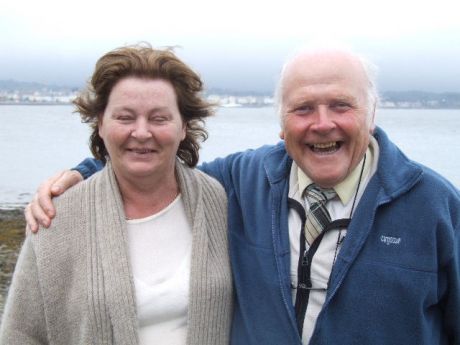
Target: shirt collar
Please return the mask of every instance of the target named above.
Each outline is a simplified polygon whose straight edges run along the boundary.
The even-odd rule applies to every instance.
[[[370,146],[367,148],[365,156],[366,158],[364,161],[364,157],[351,173],[341,182],[333,187],[344,206],[349,202],[356,191],[359,181],[360,181],[361,171],[363,168],[363,177],[369,173],[373,159],[373,150],[372,148],[373,142],[371,139]],[[297,173],[298,189],[301,194],[309,184],[314,183],[297,165]],[[363,166],[363,162],[364,164],[364,169]]]

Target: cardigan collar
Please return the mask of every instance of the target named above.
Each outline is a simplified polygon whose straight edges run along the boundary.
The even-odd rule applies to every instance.
[[[89,209],[89,219],[88,244],[91,248],[88,253],[88,264],[93,274],[89,282],[90,295],[100,297],[89,301],[90,307],[94,311],[93,315],[99,315],[92,321],[105,325],[105,330],[109,333],[113,332],[114,343],[127,344],[138,344],[135,292],[127,245],[126,224],[122,200],[111,163],[108,162],[105,169],[96,175],[92,185],[90,198],[95,198],[94,209]],[[223,253],[215,250],[221,241],[215,234],[222,234],[225,243],[226,225],[226,217],[222,218],[221,210],[215,211],[212,205],[219,205],[220,199],[215,194],[211,196],[204,188],[210,189],[204,180],[198,177],[200,173],[189,168],[177,160],[176,165],[176,173],[183,199],[185,211],[192,230],[192,249],[188,319],[188,333],[187,344],[208,344],[203,339],[213,341],[209,334],[217,329],[210,326],[217,321],[210,320],[224,307],[228,307],[225,301],[231,302],[231,276],[228,264],[227,247],[222,247]],[[223,260],[220,270],[227,273],[228,290],[216,291],[207,287],[214,279],[208,275],[214,271],[209,265],[215,264],[215,258],[209,262],[208,258],[214,255],[210,250],[214,250],[222,257],[216,260]],[[206,305],[217,298],[225,304]],[[97,343],[106,343],[96,333]],[[208,324],[209,328],[203,329],[202,323]],[[230,319],[230,314],[221,320]],[[100,276],[102,271],[102,277],[94,279],[96,275]],[[216,296],[216,292],[223,295]],[[212,215],[219,212],[217,216]]]

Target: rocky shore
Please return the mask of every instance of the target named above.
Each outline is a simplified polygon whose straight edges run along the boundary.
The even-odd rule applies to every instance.
[[[20,247],[24,239],[25,231],[25,222],[23,213],[23,209],[8,209],[6,210],[0,209],[0,317],[2,314],[5,301],[8,289],[14,269]]]

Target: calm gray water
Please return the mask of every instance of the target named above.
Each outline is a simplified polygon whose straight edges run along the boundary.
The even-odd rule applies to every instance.
[[[0,207],[9,207],[28,202],[40,182],[60,170],[71,167],[90,155],[87,145],[89,131],[87,125],[81,123],[78,115],[72,113],[72,106],[31,106],[0,106]],[[460,187],[460,114],[460,110],[393,110],[383,109],[378,111],[377,122],[409,157],[433,168],[452,181],[455,185]],[[273,108],[220,108],[216,116],[208,121],[209,139],[204,143],[201,155],[202,160],[207,160],[233,152],[278,142],[279,124]]]

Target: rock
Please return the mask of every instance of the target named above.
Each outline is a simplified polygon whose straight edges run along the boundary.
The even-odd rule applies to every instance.
[[[3,309],[8,289],[14,269],[20,248],[25,236],[25,222],[23,213],[23,209],[4,210],[0,209],[0,316],[3,312]]]

